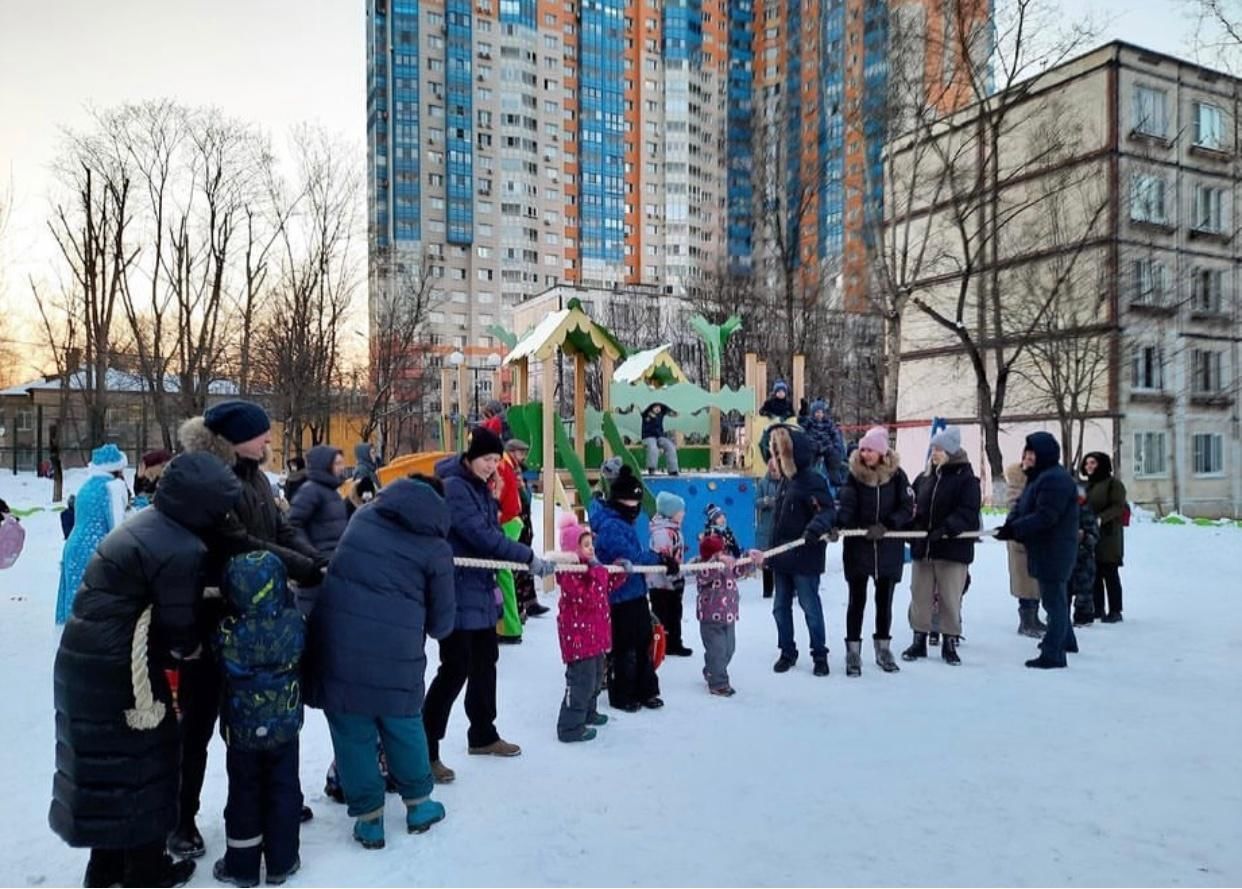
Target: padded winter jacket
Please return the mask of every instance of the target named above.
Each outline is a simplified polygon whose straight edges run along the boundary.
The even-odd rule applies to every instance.
[[[507,538],[501,529],[499,519],[499,506],[485,482],[477,477],[460,456],[454,455],[438,461],[435,468],[436,474],[443,481],[451,524],[448,538],[454,556],[482,558],[530,564],[534,554],[529,547]],[[456,593],[456,630],[478,630],[493,627],[500,616],[495,594],[496,572],[492,570],[456,567],[454,577]]]
[[[649,406],[641,415],[641,435],[643,439],[652,438],[658,439],[666,437],[664,426],[664,421],[669,409],[663,403],[657,403]]]
[[[174,459],[163,474],[153,508],[144,510],[106,536],[89,562],[71,616],[60,639],[54,666],[56,765],[49,818],[52,829],[72,847],[131,848],[164,841],[177,822],[180,779],[180,735],[164,671],[200,646],[195,616],[202,594],[208,549],[201,537],[231,510],[242,488],[226,465],[208,454],[185,454]],[[152,609],[147,647],[147,670],[154,699],[163,707],[163,717],[153,729],[130,728],[125,712],[136,707],[131,661],[136,624],[147,607]]]
[[[649,526],[649,539],[650,549],[659,554],[671,557],[679,563],[684,562],[685,548],[681,525],[666,516],[658,514],[651,518]],[[648,589],[674,589],[674,578],[664,574],[645,575]]]
[[[622,516],[610,504],[594,499],[589,507],[591,528],[594,535],[597,558],[604,564],[613,564],[619,559],[625,559],[636,565],[654,565],[662,563],[659,555],[641,544],[633,524]],[[610,601],[613,605],[645,597],[647,586],[643,575],[639,574],[624,575],[625,583],[610,591]]]
[[[518,476],[515,466],[506,456],[498,463],[497,471],[501,485],[499,504],[499,522],[503,525],[516,518],[520,518],[523,514],[523,502],[521,494],[521,487],[522,483]]]
[[[255,460],[237,460],[231,444],[207,428],[202,417],[195,417],[183,423],[177,434],[185,452],[204,451],[213,454],[232,469],[242,484],[242,494],[233,513],[218,524],[211,545],[213,567],[211,585],[218,585],[218,576],[227,557],[261,549],[274,553],[284,562],[290,578],[302,583],[317,583],[320,575],[317,565],[320,557],[312,545],[291,525],[276,504],[269,480]],[[215,626],[212,622],[207,638],[214,633]]]
[[[1087,503],[1096,514],[1100,525],[1100,539],[1096,552],[1097,564],[1121,566],[1124,561],[1124,535],[1123,516],[1127,506],[1127,493],[1124,484],[1113,476],[1111,458],[1106,454],[1094,452],[1086,456],[1096,458],[1098,466],[1096,474],[1087,479]]]
[[[288,515],[289,524],[302,533],[323,558],[330,558],[345,530],[349,517],[345,501],[339,494],[340,479],[331,472],[331,468],[340,451],[330,446],[320,445],[311,449],[307,456],[307,482],[301,486],[293,500]]]
[[[772,535],[776,500],[780,485],[780,480],[771,478],[770,474],[766,474],[756,482],[755,491],[756,515],[755,540],[755,546],[762,550],[770,549]]]
[[[227,746],[242,751],[272,750],[296,739],[303,723],[302,689],[299,672],[306,639],[305,621],[293,602],[283,564],[273,553],[258,551],[232,558],[226,566],[221,589],[231,612],[221,623],[213,643],[223,678],[220,711],[220,733]]]
[[[1088,504],[1080,496],[1079,501],[1079,537],[1076,561],[1069,594],[1074,597],[1075,602],[1093,601],[1093,591],[1096,572],[1096,552],[1100,535],[1098,520]]]
[[[835,518],[835,508],[826,480],[812,468],[815,461],[814,447],[809,437],[796,426],[784,425],[771,427],[768,441],[771,452],[780,464],[783,476],[774,510],[772,545],[776,546],[803,537],[809,532],[821,537],[832,528]],[[765,563],[773,572],[791,574],[822,574],[825,567],[826,543],[819,540],[773,557]]]
[[[816,454],[823,461],[830,480],[836,488],[846,484],[847,470],[845,463],[845,440],[837,425],[829,414],[827,403],[819,399],[811,403],[808,415],[799,419],[799,423],[811,438],[816,450]],[[818,411],[824,411],[824,418],[819,420],[814,419],[814,414]]]
[[[374,500],[357,512],[339,543],[310,618],[306,704],[327,711],[369,716],[417,716],[421,711],[425,692],[426,638],[443,639],[453,631],[457,613],[453,577],[452,550],[447,540],[450,524],[449,507],[434,489],[422,482],[402,478],[383,489]]]
[[[1078,548],[1079,512],[1077,487],[1069,472],[1059,464],[1061,446],[1050,433],[1038,432],[1027,436],[1025,449],[1035,452],[1035,465],[1027,471],[1028,483],[1015,507],[1006,518],[1005,527],[1011,531],[1014,538],[1026,546],[1029,572],[1034,579],[1051,582],[1067,582],[1073,574]]]
[[[1038,582],[1029,575],[1026,547],[1016,540],[1006,541],[1011,596],[1021,599],[1039,600],[1040,596]],[[1028,481],[1019,462],[1005,467],[1005,478],[1007,485],[1007,506],[1010,511],[1015,507]]]
[[[609,602],[610,593],[625,583],[628,576],[620,573],[610,573],[600,564],[595,564],[585,573],[560,572],[555,576],[560,592],[557,617],[558,634],[563,661],[567,664],[604,654],[611,649],[611,624]]]
[[[890,448],[875,469],[866,466],[861,459],[861,452],[856,450],[849,461],[849,476],[839,495],[836,527],[844,529],[864,529],[879,523],[891,531],[904,531],[913,520],[914,506],[913,490],[905,473],[901,468],[899,455]],[[860,537],[849,537],[843,541],[843,557],[844,573],[847,580],[870,577],[900,582],[904,567],[904,540],[891,538],[870,541]]]
[[[703,623],[716,623],[733,624],[740,618],[740,598],[737,580],[753,573],[754,567],[718,560],[716,567],[695,573],[696,591],[696,618]]]
[[[791,397],[787,395],[785,399],[778,399],[770,395],[765,401],[760,410],[760,415],[766,417],[782,421],[788,420],[794,416],[795,410]]]
[[[931,466],[914,481],[915,515],[911,529],[925,531],[943,528],[951,535],[929,544],[925,538],[911,541],[912,558],[949,561],[964,564],[973,563],[975,553],[975,539],[956,537],[966,531],[978,531],[981,527],[981,490],[979,482],[964,451],[959,451],[940,467]]]
[[[354,450],[355,458],[355,466],[353,477],[356,481],[367,480],[372,486],[372,491],[377,491],[382,487],[377,472],[377,467],[372,446],[368,443],[363,442],[356,445]]]

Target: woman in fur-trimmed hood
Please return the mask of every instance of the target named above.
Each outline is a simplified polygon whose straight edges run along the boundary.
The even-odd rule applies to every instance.
[[[904,543],[897,539],[886,539],[887,532],[906,529],[914,517],[914,495],[909,480],[901,466],[899,454],[889,447],[887,429],[875,426],[865,434],[848,462],[849,474],[841,490],[836,525],[839,529],[866,529],[866,537],[846,537],[843,548],[844,573],[849,587],[849,602],[847,610],[847,675],[860,674],[861,629],[865,612],[868,579],[874,579],[876,606],[874,642],[877,664],[887,672],[896,672],[898,668],[890,652],[893,590],[902,577],[904,562]]]

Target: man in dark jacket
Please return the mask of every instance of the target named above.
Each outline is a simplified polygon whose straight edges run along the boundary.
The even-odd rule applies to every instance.
[[[1039,583],[1042,604],[1048,616],[1047,630],[1040,644],[1041,656],[1025,662],[1027,667],[1042,669],[1067,667],[1066,652],[1075,653],[1078,649],[1071,621],[1067,588],[1077,560],[1079,528],[1078,492],[1073,478],[1060,463],[1061,449],[1055,438],[1044,431],[1027,436],[1023,458],[1023,470],[1029,480],[1025,490],[996,536],[1000,540],[1016,540],[1026,546],[1029,572]]]
[[[521,747],[503,740],[496,731],[496,666],[499,648],[495,629],[500,610],[495,597],[496,573],[489,569],[456,568],[455,572],[456,614],[454,631],[440,642],[440,666],[427,694],[423,713],[433,773],[440,784],[452,781],[456,775],[440,761],[440,747],[454,702],[467,683],[466,709],[469,720],[468,749],[471,755],[519,756]],[[482,427],[474,427],[466,453],[443,458],[436,466],[436,475],[442,480],[452,523],[448,539],[455,556],[481,558],[524,563],[536,576],[548,576],[555,569],[522,544],[506,538],[499,524],[499,505],[487,484],[498,468],[504,449],[499,437]]]
[[[92,848],[85,885],[170,886],[184,883],[194,871],[193,862],[173,863],[165,854],[165,839],[177,823],[181,751],[170,674],[175,675],[203,653],[197,622],[208,550],[204,540],[240,496],[240,484],[221,462],[204,453],[175,457],[163,475],[153,507],[137,514],[106,537],[87,566],[72,614],[61,637],[54,668],[56,723],[56,770],[49,823],[70,846]],[[135,635],[143,628],[147,663],[136,686],[132,665]]]
[[[444,642],[453,632],[457,613],[452,549],[447,541],[451,517],[434,479],[401,479],[382,489],[372,504],[359,511],[339,543],[310,622],[308,704],[325,710],[332,736],[339,779],[355,823],[355,838],[370,849],[382,846],[385,783],[377,764],[376,745],[381,739],[392,778],[406,803],[408,827],[422,831],[444,816],[443,806],[429,799],[433,782],[423,718],[427,636]]]
[[[961,664],[956,644],[961,633],[961,599],[968,581],[968,566],[973,562],[975,541],[959,535],[981,529],[981,489],[961,442],[960,430],[949,425],[933,436],[931,442],[931,466],[914,481],[915,511],[913,529],[927,532],[927,538],[912,540],[912,569],[910,619],[914,638],[911,646],[901,653],[904,660],[911,661],[927,657],[927,638],[932,629],[933,602],[939,602],[940,628],[942,634],[941,657],[951,665]]]
[[[210,452],[232,469],[243,488],[235,510],[222,522],[210,544],[209,586],[218,586],[220,574],[228,557],[257,550],[270,551],[284,562],[289,577],[304,585],[317,584],[326,562],[289,522],[276,503],[271,484],[261,466],[270,453],[270,421],[261,406],[243,401],[226,401],[210,407],[203,416],[185,421],[179,430],[179,439],[185,452]],[[182,674],[180,691],[183,741],[181,803],[181,822],[169,841],[169,850],[179,857],[199,857],[205,853],[205,845],[195,823],[207,759],[207,751],[218,713],[220,693],[219,668],[209,646],[224,615],[223,599],[215,598],[201,611],[200,626],[205,656]],[[305,809],[302,817],[309,817],[311,810]]]
[[[772,456],[778,463],[782,477],[774,509],[772,545],[777,546],[799,538],[805,541],[802,546],[767,560],[774,574],[774,597],[773,612],[778,632],[779,658],[774,666],[774,672],[785,673],[795,665],[798,655],[794,632],[792,605],[795,597],[804,613],[809,634],[814,675],[829,675],[825,625],[819,589],[820,578],[824,570],[826,546],[822,536],[837,539],[833,527],[836,512],[825,478],[814,471],[815,453],[814,445],[805,433],[793,426],[775,426],[768,439]]]
[[[328,445],[318,445],[309,451],[307,457],[307,480],[294,497],[288,515],[289,524],[304,535],[322,558],[331,559],[348,521],[348,514],[345,503],[338,490],[343,481],[342,476],[345,470],[345,462],[341,450]]]

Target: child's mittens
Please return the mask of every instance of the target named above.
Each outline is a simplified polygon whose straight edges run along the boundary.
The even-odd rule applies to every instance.
[[[633,573],[634,566],[631,560],[623,558],[619,558],[614,563],[614,565],[621,567],[627,575]]]
[[[757,567],[762,565],[765,557],[763,551],[758,549],[750,549],[746,554],[751,563]]]

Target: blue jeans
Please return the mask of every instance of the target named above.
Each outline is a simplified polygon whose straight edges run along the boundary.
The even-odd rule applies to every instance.
[[[1047,630],[1039,646],[1045,659],[1062,666],[1066,664],[1066,646],[1077,648],[1076,640],[1071,621],[1067,586],[1069,580],[1051,581],[1039,579],[1040,601],[1047,615]]]
[[[773,611],[778,633],[778,645],[782,655],[791,660],[796,660],[798,655],[794,632],[792,604],[796,597],[805,617],[810,638],[810,647],[812,658],[818,660],[827,657],[826,634],[821,599],[818,591],[820,574],[796,574],[774,572],[775,583]]]
[[[333,743],[339,780],[347,801],[349,816],[356,817],[370,815],[384,808],[386,782],[380,771],[376,753],[377,741],[382,741],[390,773],[396,784],[403,800],[409,803],[421,801],[430,796],[434,783],[431,772],[426,735],[421,715],[402,717],[374,717],[330,712],[326,714]]]

